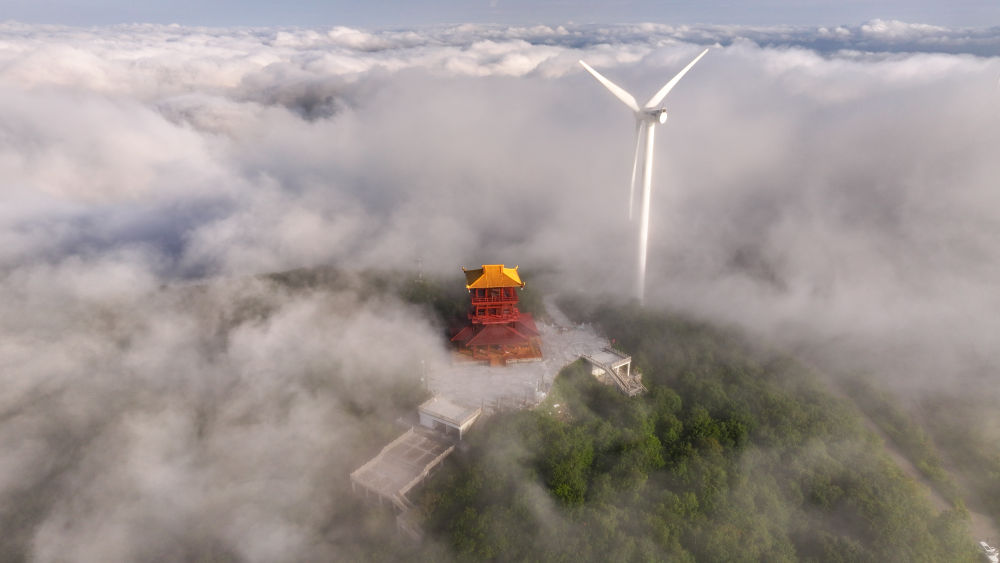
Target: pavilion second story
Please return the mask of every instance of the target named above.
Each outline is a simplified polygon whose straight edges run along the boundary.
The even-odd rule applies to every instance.
[[[470,296],[470,307],[468,316],[471,322],[479,324],[487,324],[516,322],[521,317],[517,306],[518,302],[517,290],[524,287],[516,268],[507,268],[502,265],[483,265],[481,269],[471,270],[464,270],[467,278],[467,286]]]

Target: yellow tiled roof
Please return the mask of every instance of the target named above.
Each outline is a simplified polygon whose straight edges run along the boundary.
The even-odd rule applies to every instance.
[[[513,268],[507,268],[500,264],[498,265],[483,265],[482,268],[474,270],[467,270],[463,269],[467,279],[467,289],[472,289],[506,287],[523,287],[524,285],[519,276],[517,270],[517,265]]]

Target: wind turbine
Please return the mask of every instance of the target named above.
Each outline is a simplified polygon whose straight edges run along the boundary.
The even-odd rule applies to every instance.
[[[655,125],[666,123],[667,113],[665,107],[657,107],[676,84],[709,50],[705,49],[649,99],[641,109],[632,95],[603,76],[580,59],[579,63],[614,95],[633,111],[636,119],[636,131],[635,152],[630,186],[629,207],[629,219],[631,220],[634,206],[635,182],[643,138],[643,130],[645,130],[645,154],[643,160],[643,188],[641,204],[637,280],[637,294],[640,304],[643,302],[649,225],[649,217],[654,137]]]

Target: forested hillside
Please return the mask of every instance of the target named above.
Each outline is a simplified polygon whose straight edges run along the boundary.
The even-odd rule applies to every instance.
[[[634,355],[650,393],[631,400],[596,382],[579,362],[563,370],[549,398],[539,409],[498,416],[483,422],[424,490],[419,501],[427,514],[425,552],[439,554],[443,543],[461,559],[576,561],[674,560],[679,561],[974,561],[976,554],[963,507],[937,513],[915,483],[886,456],[882,443],[862,423],[856,406],[827,392],[819,376],[787,356],[753,346],[737,333],[667,315],[623,306],[607,305],[575,314],[599,325],[617,344]]]

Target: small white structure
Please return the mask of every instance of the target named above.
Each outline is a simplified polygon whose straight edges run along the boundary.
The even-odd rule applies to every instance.
[[[592,373],[595,377],[605,375],[607,370],[604,368],[609,368],[618,374],[624,377],[631,377],[631,356],[625,355],[608,348],[601,349],[601,351],[583,356],[593,365]]]
[[[482,413],[482,408],[472,408],[460,405],[441,397],[435,397],[418,406],[419,420],[421,425],[441,432],[446,435],[461,439],[463,435]]]
[[[631,369],[631,356],[619,352],[610,348],[604,348],[602,351],[580,356],[592,365],[592,373],[598,380],[608,384],[613,382],[623,394],[632,397],[647,391],[642,382],[640,373]]]

